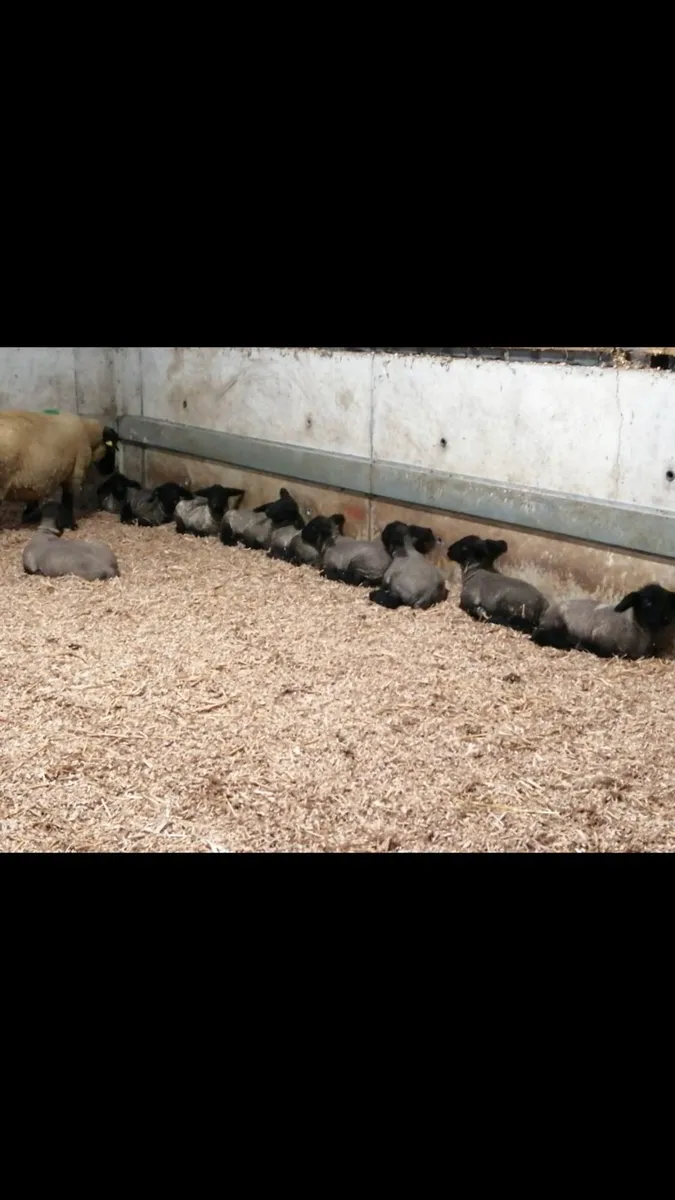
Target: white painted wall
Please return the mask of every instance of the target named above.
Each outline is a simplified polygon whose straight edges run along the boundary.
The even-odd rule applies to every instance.
[[[513,485],[675,511],[675,484],[666,482],[666,470],[675,468],[675,373],[395,355],[368,355],[343,352],[225,348],[144,348],[115,350],[115,378],[119,411],[295,445],[453,473]]]
[[[113,414],[115,410],[115,399],[112,350],[105,348],[0,347],[0,409],[14,408],[40,411],[46,408],[56,408],[68,412]]]
[[[615,499],[613,471],[617,442],[616,372],[607,369],[506,363],[461,359],[395,358],[376,362],[374,381],[374,458],[510,484]],[[441,446],[441,438],[447,439],[447,450]]]
[[[671,510],[675,509],[675,483],[666,482],[666,471],[675,469],[675,372],[641,371],[619,371],[619,417],[617,421],[616,436],[620,445],[618,483],[619,498],[624,502]]]
[[[374,369],[373,414],[375,458],[519,486],[671,510],[675,509],[675,485],[666,482],[666,471],[675,465],[675,375],[670,373],[538,364],[493,362],[464,359],[434,359],[377,356]]]
[[[248,348],[145,348],[118,354],[117,376],[123,383],[118,397],[121,411],[138,415],[144,416],[327,451],[370,457],[371,358],[357,354]]]
[[[675,484],[666,481],[666,471],[675,469],[675,373],[391,355],[259,348],[0,348],[0,407],[60,408],[65,411],[134,414],[342,454],[388,461],[508,484],[675,511]]]

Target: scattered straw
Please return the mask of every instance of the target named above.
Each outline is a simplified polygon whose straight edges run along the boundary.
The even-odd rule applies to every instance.
[[[28,578],[21,568],[21,549],[30,532],[16,529],[7,509],[0,534],[2,647],[0,709],[0,851],[518,851],[671,850],[675,847],[672,689],[675,667],[671,661],[628,663],[539,649],[515,632],[477,625],[458,610],[456,585],[447,604],[427,613],[388,612],[368,603],[367,592],[323,581],[314,572],[269,561],[261,554],[175,534],[172,528],[138,531],[103,515],[82,519],[79,536],[102,536],[117,552],[123,576],[110,584]]]

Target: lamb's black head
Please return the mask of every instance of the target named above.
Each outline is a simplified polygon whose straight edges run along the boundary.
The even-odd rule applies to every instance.
[[[141,484],[137,481],[118,473],[113,478],[121,481],[124,487],[139,490],[141,489]]]
[[[411,525],[408,527],[415,549],[422,554],[427,554],[437,546],[437,539],[430,527],[420,527],[416,525]]]
[[[253,509],[253,513],[263,513],[275,521],[275,514],[279,513],[284,514],[290,510],[285,506],[293,505],[297,510],[297,505],[286,488],[282,487],[279,492],[279,499],[269,502],[264,503]]]
[[[280,499],[265,506],[266,515],[276,527],[292,525],[297,529],[302,529],[305,523],[297,503],[285,489],[281,489]]]
[[[167,516],[173,516],[178,501],[182,499],[192,499],[193,497],[191,492],[183,486],[173,482],[169,482],[156,486],[151,494],[151,499],[159,501]]]
[[[115,457],[119,442],[119,436],[116,430],[111,427],[105,426],[102,433],[102,444],[104,449],[104,453],[100,459],[96,462],[97,469],[103,475],[111,475],[115,470]]]
[[[227,488],[220,485],[212,485],[197,490],[194,496],[207,498],[212,515],[217,519],[218,515],[222,516],[228,508],[237,506],[244,494],[244,489]],[[230,500],[236,498],[236,504],[230,505]]]
[[[217,485],[210,489],[210,494],[207,498],[207,504],[211,517],[216,521],[221,521],[228,507],[228,497],[224,488],[218,488]]]
[[[241,498],[245,492],[241,489],[226,488],[220,485],[214,485],[197,490],[195,493],[195,497],[206,497],[210,512],[214,520],[220,520],[228,509],[230,500],[233,497]]]
[[[615,606],[615,612],[625,612],[632,608],[637,622],[646,632],[656,634],[675,622],[675,594],[657,584],[650,584],[637,591],[630,593]]]
[[[381,539],[388,554],[392,556],[396,550],[403,547],[405,538],[409,531],[408,525],[400,521],[395,521],[388,524],[382,532]]]
[[[335,517],[316,516],[309,521],[304,527],[301,534],[302,539],[317,550],[320,551],[326,543],[340,527],[337,524]]]
[[[98,487],[97,494],[101,503],[107,496],[112,496],[117,502],[122,503],[125,498],[127,489],[140,489],[141,485],[136,481],[130,479],[117,472]]]
[[[473,535],[468,535],[451,545],[447,553],[448,558],[463,567],[476,564],[484,566],[491,566],[494,561],[508,550],[508,544],[502,540],[483,539]]]
[[[54,501],[51,501],[42,506],[40,513],[40,523],[43,528],[52,530],[60,536],[65,528],[69,525],[70,521],[67,513],[62,504]]]

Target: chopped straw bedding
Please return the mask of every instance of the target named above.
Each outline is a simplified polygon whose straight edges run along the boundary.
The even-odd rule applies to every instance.
[[[102,537],[118,554],[122,577],[107,583],[30,578],[22,570],[21,550],[31,531],[17,528],[18,509],[5,506],[0,527],[3,644],[0,713],[0,849],[7,851],[631,851],[673,849],[675,715],[672,661],[625,662],[538,648],[514,631],[477,624],[458,610],[456,582],[447,603],[426,613],[384,611],[368,602],[367,591],[324,581],[313,571],[270,561],[262,554],[176,534],[172,526],[156,530],[129,529],[105,514],[82,518],[78,536]]]

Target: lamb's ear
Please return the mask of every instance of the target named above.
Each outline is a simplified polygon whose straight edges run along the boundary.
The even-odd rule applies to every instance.
[[[615,607],[614,612],[621,613],[627,611],[634,606],[639,600],[639,594],[636,592],[632,592],[624,597]]]
[[[290,494],[285,487],[280,487],[279,494],[280,498],[291,499]]]
[[[507,542],[503,540],[495,540],[487,539],[485,544],[489,555],[493,560],[507,552],[508,548]]]

